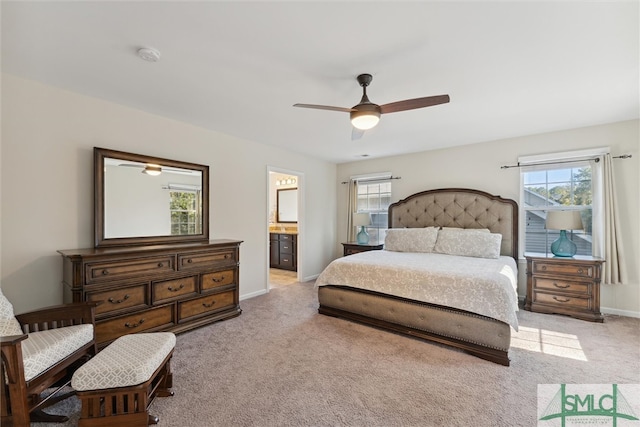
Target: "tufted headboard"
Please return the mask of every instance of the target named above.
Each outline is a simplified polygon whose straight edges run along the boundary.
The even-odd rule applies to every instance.
[[[502,236],[501,255],[512,256],[517,262],[518,256],[518,205],[514,200],[506,199],[478,190],[454,188],[430,190],[414,194],[389,206],[388,224],[389,228],[416,228],[434,226],[468,228],[487,228],[493,233],[500,233]]]

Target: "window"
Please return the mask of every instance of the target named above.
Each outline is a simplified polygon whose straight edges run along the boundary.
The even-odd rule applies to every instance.
[[[599,255],[604,251],[602,234],[603,230],[603,177],[601,156],[608,152],[608,147],[573,152],[523,157],[519,158],[519,165],[521,169],[521,196],[520,203],[524,225],[521,236],[525,252],[550,253],[550,247],[560,234],[560,230],[546,230],[545,223],[547,212],[554,210],[579,210],[583,225],[583,230],[567,230],[567,235],[577,246],[577,255]]]
[[[171,226],[171,235],[183,235],[200,233],[199,225],[201,221],[197,220],[200,216],[199,195],[195,192],[170,191],[170,204]]]
[[[391,178],[386,178],[379,179],[356,180],[356,211],[359,213],[369,213],[371,217],[371,225],[365,228],[370,237],[369,244],[380,244],[384,242],[385,235],[384,231],[388,228],[388,208],[391,202]]]

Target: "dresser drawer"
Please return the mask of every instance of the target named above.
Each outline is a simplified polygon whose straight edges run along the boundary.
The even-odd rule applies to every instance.
[[[294,255],[292,254],[280,254],[280,268],[293,268],[294,266]]]
[[[235,302],[235,291],[229,291],[178,303],[178,314],[179,322],[193,317],[209,313],[231,307],[233,307]]]
[[[279,234],[279,240],[282,242],[295,242],[296,238],[296,235],[294,234]]]
[[[294,253],[294,245],[292,242],[288,241],[280,241],[279,244],[279,249],[281,254],[290,254]]]
[[[196,293],[196,276],[189,276],[187,277],[178,279],[155,282],[152,285],[152,298],[153,304],[157,304],[175,299],[187,295]]]
[[[173,305],[168,305],[138,312],[134,314],[119,317],[108,320],[97,322],[96,327],[97,343],[102,343],[111,341],[123,335],[141,332],[152,329],[160,328],[167,329],[175,324],[173,316]]]
[[[159,256],[157,257],[141,258],[122,261],[91,263],[86,264],[85,268],[86,280],[86,284],[99,283],[121,279],[144,276],[155,274],[166,273],[174,271],[174,258],[171,256]]]
[[[235,270],[225,270],[211,273],[203,274],[202,279],[202,290],[204,291],[218,287],[227,285],[235,283]]]
[[[558,307],[585,309],[590,309],[590,299],[577,297],[540,292],[534,292],[534,303],[546,304]]]
[[[559,263],[555,262],[535,261],[533,264],[533,274],[567,275],[578,278],[584,278],[593,279],[595,276],[595,268],[591,265],[585,265],[578,263],[565,262]]]
[[[545,278],[533,278],[534,288],[537,289],[549,290],[567,292],[589,296],[590,294],[590,283],[586,282],[580,282],[560,280]]]
[[[196,268],[201,268],[214,267],[217,265],[227,265],[233,263],[237,263],[236,254],[236,250],[222,250],[216,252],[178,254],[178,267],[180,270],[184,270]]]
[[[143,284],[128,287],[124,287],[98,292],[87,292],[86,301],[103,301],[95,309],[96,316],[117,311],[136,308],[142,308],[148,305],[147,298],[147,284]]]

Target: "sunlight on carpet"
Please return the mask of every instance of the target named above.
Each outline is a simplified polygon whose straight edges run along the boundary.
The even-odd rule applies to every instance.
[[[587,357],[583,351],[579,340],[576,335],[541,329],[520,326],[519,331],[512,335],[511,346],[530,351],[561,357],[582,361],[587,361]]]

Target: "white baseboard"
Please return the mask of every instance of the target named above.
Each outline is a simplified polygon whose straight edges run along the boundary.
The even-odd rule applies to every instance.
[[[309,276],[302,278],[302,282],[307,282],[313,280],[314,280],[320,275],[318,274],[310,276]]]
[[[640,312],[633,311],[627,310],[623,310],[612,308],[605,307],[601,307],[601,311],[603,314],[607,314],[627,317],[640,318]]]
[[[239,298],[240,301],[251,298],[266,294],[268,293],[267,289],[263,289],[249,294],[240,295]]]

